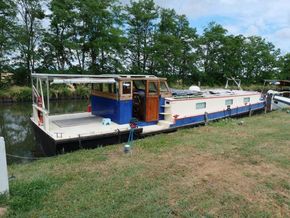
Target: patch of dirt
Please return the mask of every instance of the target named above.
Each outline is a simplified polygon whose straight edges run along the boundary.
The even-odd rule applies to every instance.
[[[7,208],[0,207],[0,217],[4,216],[6,214],[7,210]]]
[[[240,164],[233,160],[215,155],[204,153],[197,153],[194,149],[188,148],[187,149],[179,148],[173,152],[169,152],[159,156],[159,162],[147,163],[154,166],[150,167],[155,170],[151,173],[156,174],[165,170],[170,178],[168,183],[168,187],[170,198],[170,204],[173,205],[180,199],[179,187],[183,187],[182,189],[187,191],[187,196],[194,195],[192,196],[202,195],[209,190],[212,191],[217,198],[217,201],[225,193],[231,193],[237,196],[240,196],[251,204],[254,204],[258,207],[267,210],[275,210],[276,215],[281,216],[290,213],[289,207],[285,204],[282,205],[277,203],[271,196],[274,193],[278,193],[286,198],[290,199],[290,194],[288,190],[268,190],[263,186],[266,182],[270,181],[275,183],[281,180],[290,181],[290,176],[288,171],[271,164],[260,162],[258,164],[252,165],[249,163],[244,163]]]

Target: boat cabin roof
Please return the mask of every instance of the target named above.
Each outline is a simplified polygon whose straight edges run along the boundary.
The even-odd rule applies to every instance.
[[[127,80],[125,81],[132,80],[166,80],[166,78],[163,78],[157,77],[153,75],[140,75],[112,74],[91,75],[75,74],[32,74],[32,78],[37,78],[47,80],[54,81],[53,84],[57,84],[66,83],[64,84],[73,83],[103,83],[107,82],[109,83],[113,83],[113,81],[118,81]]]
[[[281,86],[290,86],[290,80],[264,80],[265,82],[266,84],[266,82],[274,85]]]
[[[113,74],[91,75],[69,74],[31,74],[32,78],[38,81],[46,81],[47,86],[55,84],[92,84],[92,90],[91,94],[107,98],[124,100],[125,99],[132,99],[135,90],[142,90],[146,93],[150,93],[151,96],[153,91],[158,95],[160,94],[163,96],[171,96],[170,90],[166,82],[167,79],[154,76],[155,75],[135,75],[119,74],[121,75]],[[143,83],[138,82],[136,81],[143,81]],[[35,83],[38,84],[39,82]]]

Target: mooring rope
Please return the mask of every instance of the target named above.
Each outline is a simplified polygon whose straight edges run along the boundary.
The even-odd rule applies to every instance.
[[[21,159],[36,160],[42,159],[44,158],[30,157],[21,156],[9,154],[6,153],[7,158],[8,157],[11,157]]]
[[[32,160],[38,160],[50,158],[56,157],[58,156],[46,157],[28,157],[16,155],[8,154],[6,152],[6,156],[9,157],[21,159]],[[99,153],[97,154],[93,154],[96,155],[112,156],[120,156],[123,154],[113,153]]]

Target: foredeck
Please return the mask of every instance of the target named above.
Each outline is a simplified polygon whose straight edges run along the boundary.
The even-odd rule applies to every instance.
[[[112,133],[120,131],[126,131],[130,130],[129,124],[125,124],[121,125],[113,122],[109,125],[103,125],[102,123],[103,117],[95,116],[88,112],[84,112],[82,113],[67,114],[59,115],[55,115],[49,116],[49,131],[45,131],[56,141],[66,139],[71,139],[81,137],[86,137],[90,136],[103,135],[108,133]],[[163,130],[165,127],[157,125],[150,125],[139,128],[143,128],[143,133],[146,134],[155,132]]]
[[[129,129],[129,124],[120,125],[113,122],[109,125],[102,125],[102,117],[95,116],[88,112],[83,113],[67,114],[61,115],[57,115],[49,116],[50,122],[49,132],[50,136],[57,140],[81,137],[95,135],[100,135],[117,131],[125,131]]]

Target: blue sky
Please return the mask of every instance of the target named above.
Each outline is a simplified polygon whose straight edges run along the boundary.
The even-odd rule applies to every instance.
[[[228,30],[230,34],[242,34],[247,36],[254,35],[258,35],[273,43],[276,47],[281,49],[282,53],[290,52],[290,0],[178,0],[155,0],[156,4],[165,8],[173,8],[180,14],[185,14],[188,18],[192,27],[196,27],[200,34],[209,22],[214,21],[224,26]],[[127,3],[127,0],[123,0],[122,3]]]

